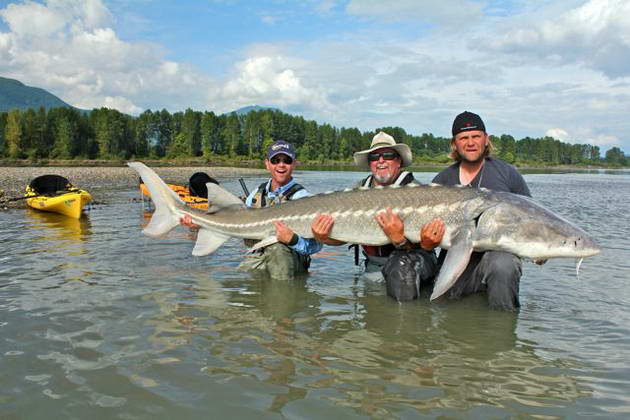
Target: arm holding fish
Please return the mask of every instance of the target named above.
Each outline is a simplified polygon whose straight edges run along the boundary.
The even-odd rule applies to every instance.
[[[285,224],[279,221],[273,222],[276,227],[276,236],[280,242],[285,244],[298,253],[304,255],[311,255],[320,251],[323,245],[314,238],[310,238],[308,239],[298,235]],[[307,190],[303,189],[293,194],[291,200],[296,200],[302,198],[312,196]]]
[[[377,214],[376,219],[386,235],[395,246],[400,247],[407,247],[407,240],[404,233],[404,221],[389,208],[384,212]],[[437,218],[425,224],[422,228],[419,237],[421,249],[432,250],[440,244],[445,232],[445,224],[441,219]]]
[[[280,221],[273,221],[276,228],[276,236],[279,242],[283,243],[302,255],[310,255],[320,251],[322,247],[321,243],[314,239],[309,239],[299,236],[284,223]]]
[[[345,244],[346,242],[341,241],[334,239],[328,237],[330,233],[334,224],[334,219],[328,214],[319,214],[314,220],[311,226],[311,229],[315,239],[316,240],[321,243],[333,246],[337,246]]]
[[[185,214],[184,216],[180,218],[180,224],[193,230],[198,230],[200,229],[200,225],[194,223],[191,216],[189,214]]]

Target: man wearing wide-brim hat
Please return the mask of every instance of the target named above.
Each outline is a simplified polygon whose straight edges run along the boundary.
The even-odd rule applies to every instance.
[[[415,281],[420,280],[420,286],[430,286],[436,273],[437,260],[433,249],[441,242],[434,239],[443,237],[444,223],[440,220],[430,221],[421,231],[420,245],[408,242],[404,235],[404,221],[390,209],[375,216],[377,221],[392,243],[384,246],[363,246],[363,253],[366,258],[364,278],[368,280],[377,281],[385,280],[388,295],[400,301],[417,299],[419,288]],[[413,173],[401,169],[412,164],[412,152],[405,143],[397,143],[393,137],[380,130],[373,138],[369,149],[354,153],[354,162],[362,169],[370,170],[371,174],[358,184],[363,187],[390,186],[403,186],[414,181]],[[329,245],[340,245],[344,243],[328,237],[334,223],[332,216],[323,214],[317,217],[312,224],[312,230],[316,240]]]

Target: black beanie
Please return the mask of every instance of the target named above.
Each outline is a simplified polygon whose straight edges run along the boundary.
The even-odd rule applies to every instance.
[[[477,130],[483,131],[485,133],[486,131],[485,126],[480,116],[474,113],[466,111],[456,116],[452,128],[452,134],[454,138],[458,133],[466,131]]]

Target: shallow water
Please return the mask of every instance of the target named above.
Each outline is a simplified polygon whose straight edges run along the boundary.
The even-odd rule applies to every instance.
[[[382,285],[363,283],[346,247],[327,247],[314,258],[310,276],[292,284],[253,277],[235,270],[243,256],[243,245],[233,239],[210,257],[191,257],[191,235],[179,227],[163,240],[146,239],[139,231],[148,222],[136,190],[114,189],[100,191],[107,199],[79,221],[27,210],[9,210],[0,215],[0,418],[122,418],[182,419],[193,418],[456,418],[627,418],[630,413],[630,251],[627,212],[630,196],[630,174],[531,174],[525,176],[535,198],[593,234],[604,249],[601,255],[585,260],[576,279],[574,260],[554,260],[541,267],[527,262],[521,284],[521,310],[518,314],[489,311],[481,295],[435,305],[426,299],[401,305],[386,296]],[[313,192],[350,186],[363,175],[355,172],[307,172],[297,173],[298,179]],[[227,188],[240,193],[237,180],[224,180]],[[419,173],[420,181],[429,181],[435,173]],[[251,178],[246,180],[252,189],[263,179]]]

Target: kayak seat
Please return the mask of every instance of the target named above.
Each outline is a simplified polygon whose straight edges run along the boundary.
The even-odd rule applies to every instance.
[[[191,195],[194,196],[208,199],[208,194],[207,190],[206,183],[213,183],[219,185],[218,181],[207,174],[203,172],[196,172],[190,177],[189,182],[189,190]]]
[[[49,195],[54,194],[58,191],[68,191],[73,187],[68,180],[64,177],[57,175],[49,174],[51,175],[45,175],[39,176],[35,178],[30,182],[29,187],[36,193],[40,195]]]

